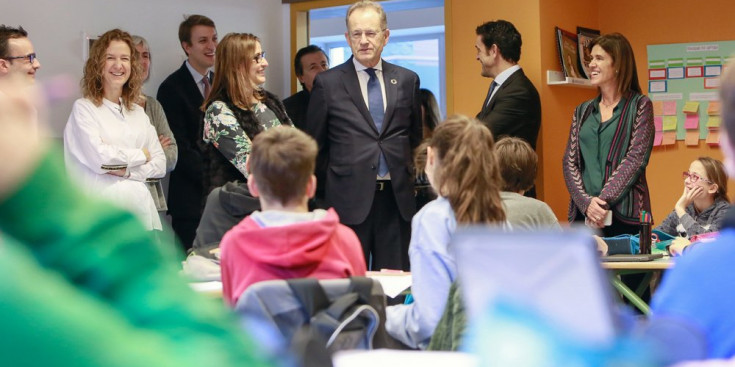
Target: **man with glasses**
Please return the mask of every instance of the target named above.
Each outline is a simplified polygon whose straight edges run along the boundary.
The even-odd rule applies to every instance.
[[[36,72],[41,66],[40,62],[36,56],[32,43],[27,36],[27,32],[21,27],[15,28],[3,25],[0,25],[0,92],[7,94],[16,92],[20,88],[28,87],[35,83],[35,76]]]
[[[188,250],[192,245],[201,215],[201,199],[204,194],[203,185],[203,158],[198,143],[202,138],[203,113],[200,108],[211,87],[212,76],[210,70],[214,65],[217,34],[214,22],[208,17],[201,15],[191,15],[181,23],[178,32],[182,48],[187,55],[187,59],[178,70],[167,77],[159,86],[157,97],[162,106],[178,146],[178,162],[170,177],[168,203],[169,213],[172,219],[172,227],[184,249]]]
[[[21,96],[24,91],[35,84],[35,76],[36,72],[41,66],[27,33],[22,27],[15,28],[4,25],[0,25],[0,97],[13,95],[17,96]],[[33,136],[38,136],[38,131],[37,114],[34,108],[31,112],[33,122]]]
[[[419,93],[419,79],[416,73],[381,60],[381,54],[390,36],[384,10],[377,2],[360,0],[348,8],[346,19],[347,31],[345,35],[354,55],[345,63],[317,75],[312,89],[305,129],[319,144],[319,157],[316,171],[319,185],[323,188],[326,203],[335,208],[342,222],[352,228],[360,239],[369,269],[409,269],[408,246],[410,235],[410,221],[416,210],[414,195],[414,170],[412,164],[412,153],[422,138],[422,129]]]

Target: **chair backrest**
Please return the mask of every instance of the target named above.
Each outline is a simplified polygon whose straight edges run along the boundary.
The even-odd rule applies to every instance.
[[[234,309],[241,317],[264,324],[268,324],[280,332],[286,342],[291,343],[295,335],[306,325],[313,326],[317,334],[322,336],[330,352],[347,349],[361,349],[384,348],[394,346],[395,341],[389,337],[384,328],[386,300],[380,283],[364,276],[344,279],[317,280],[312,278],[306,278],[295,280],[275,280],[260,282],[252,285],[241,295]]]

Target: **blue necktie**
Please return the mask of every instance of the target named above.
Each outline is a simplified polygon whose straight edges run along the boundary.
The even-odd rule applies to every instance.
[[[367,85],[368,93],[368,107],[374,123],[379,133],[381,131],[385,113],[384,108],[382,90],[380,83],[373,68],[364,69],[370,77]],[[379,160],[378,175],[382,177],[387,175],[389,171],[387,163],[384,155],[381,150]]]
[[[489,104],[493,92],[498,85],[494,80],[491,84],[487,97],[485,105],[483,108],[486,108]]]

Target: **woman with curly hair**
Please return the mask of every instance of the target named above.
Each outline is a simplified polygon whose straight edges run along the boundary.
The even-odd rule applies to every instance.
[[[131,36],[125,31],[114,29],[105,33],[92,45],[81,82],[83,97],[75,102],[64,132],[64,149],[67,166],[73,176],[77,178],[85,188],[135,212],[147,229],[161,230],[161,222],[152,197],[145,184],[146,180],[165,176],[166,159],[156,133],[143,109],[135,103],[139,96],[143,79],[138,57]]]
[[[204,184],[205,196],[213,189],[221,186],[230,181],[246,181],[247,174],[246,161],[252,149],[252,140],[260,132],[279,125],[293,126],[280,99],[262,88],[266,80],[265,71],[268,66],[260,41],[256,36],[246,33],[229,33],[219,43],[216,50],[215,74],[211,91],[201,108],[205,111],[203,130],[203,137],[205,157]]]

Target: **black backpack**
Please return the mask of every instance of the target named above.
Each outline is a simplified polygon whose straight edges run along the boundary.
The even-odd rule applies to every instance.
[[[308,323],[303,325],[303,328],[310,328],[312,332],[300,334],[312,337],[315,333],[323,342],[330,355],[339,350],[360,349],[366,350],[373,349],[373,339],[380,324],[380,316],[378,312],[370,303],[370,299],[373,283],[372,279],[355,277],[350,279],[350,284],[347,292],[330,301],[318,280],[313,278],[306,278],[286,280],[294,295],[303,306],[304,316]],[[300,342],[292,339],[292,345]]]

